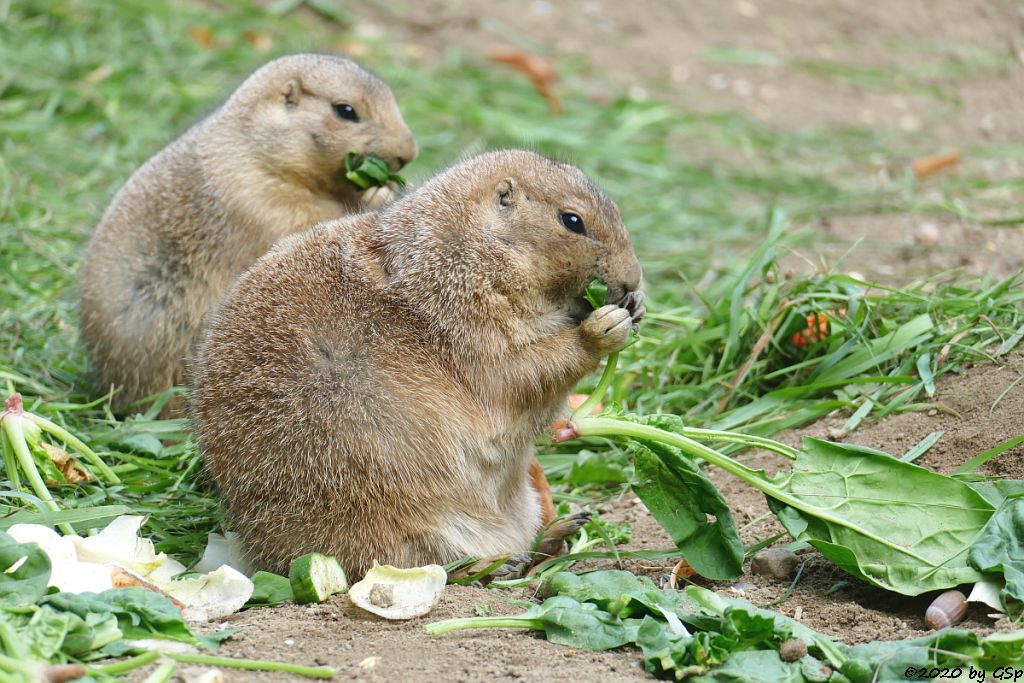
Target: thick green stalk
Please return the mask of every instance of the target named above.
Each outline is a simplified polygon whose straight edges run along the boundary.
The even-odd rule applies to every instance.
[[[2,421],[2,425],[10,445],[14,452],[22,471],[28,479],[31,486],[35,493],[51,511],[58,512],[60,509],[39,473],[26,442],[21,416],[8,414]],[[70,525],[61,523],[57,525],[63,534],[73,534],[74,530]]]
[[[571,414],[570,421],[575,421],[589,415],[600,402],[607,391],[613,379],[617,364],[619,354],[616,352],[611,354],[607,357],[606,364],[598,384],[593,391],[584,402]]]
[[[241,669],[291,673],[312,678],[328,679],[334,676],[336,670],[330,667],[315,667],[263,660],[238,659],[234,658],[200,654],[178,653],[164,653],[165,656],[178,662]]]
[[[113,484],[120,484],[121,480],[102,459],[79,439],[69,432],[46,418],[26,412],[25,417],[31,420],[43,430],[63,440],[82,453],[86,460],[95,467],[107,482]]]
[[[544,625],[540,619],[525,618],[515,616],[480,617],[450,619],[428,624],[423,627],[428,634],[438,636],[452,631],[468,629],[489,628],[524,628],[534,630],[544,630]]]
[[[764,478],[762,474],[725,455],[682,435],[649,426],[632,423],[612,418],[582,418],[574,424],[578,436],[594,436],[628,438],[658,441],[678,448],[689,455],[701,458],[739,478],[778,501],[796,509],[837,525],[848,528],[879,544],[912,558],[928,566],[934,566],[932,562],[909,550],[853,524],[827,510],[813,506],[791,495]]]

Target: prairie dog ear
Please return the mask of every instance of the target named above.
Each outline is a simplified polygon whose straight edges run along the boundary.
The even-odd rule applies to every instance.
[[[512,206],[518,199],[518,189],[514,181],[510,178],[505,178],[498,183],[496,189],[498,196],[500,205],[504,207]]]
[[[293,78],[286,83],[282,91],[286,105],[293,106],[297,105],[301,97],[302,88],[301,81],[297,78]]]

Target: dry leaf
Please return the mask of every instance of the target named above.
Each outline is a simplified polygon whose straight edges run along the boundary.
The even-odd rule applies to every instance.
[[[494,61],[508,66],[527,75],[538,92],[547,102],[552,113],[559,114],[564,111],[562,104],[553,90],[553,84],[556,79],[556,74],[552,66],[540,57],[515,48],[496,49],[489,54],[489,58]]]
[[[339,50],[347,55],[354,57],[364,57],[370,52],[370,48],[367,43],[359,41],[349,41],[338,45]]]
[[[961,156],[960,152],[955,150],[950,152],[924,157],[913,161],[911,165],[912,171],[919,179],[936,173],[942,170],[953,166],[957,164],[961,161]]]
[[[208,49],[214,47],[216,40],[214,35],[210,29],[204,26],[198,25],[188,28],[188,34],[191,39],[200,46]]]
[[[85,481],[89,481],[93,478],[90,472],[76,462],[65,450],[40,440],[39,445],[43,449],[58,468],[67,484],[73,484]]]
[[[180,609],[184,609],[186,605],[174,598],[154,584],[126,569],[115,565],[110,565],[110,575],[112,584],[114,588],[121,588],[140,587],[152,592],[160,594],[166,597]]]
[[[674,588],[679,586],[682,580],[691,578],[697,576],[697,572],[685,559],[681,559],[674,567],[671,573],[670,587]]]
[[[272,48],[273,42],[272,38],[266,33],[247,30],[242,33],[244,39],[248,42],[255,48],[257,52],[266,53]]]

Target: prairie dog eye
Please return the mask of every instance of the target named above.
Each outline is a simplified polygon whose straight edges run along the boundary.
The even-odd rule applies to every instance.
[[[336,103],[331,105],[334,112],[338,118],[355,122],[359,122],[359,118],[353,106],[345,103]]]
[[[560,220],[563,226],[568,230],[574,233],[582,235],[586,235],[586,231],[583,219],[578,214],[570,212],[560,212]]]

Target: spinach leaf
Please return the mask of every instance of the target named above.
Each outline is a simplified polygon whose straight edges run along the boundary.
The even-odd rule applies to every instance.
[[[847,661],[838,669],[853,683],[871,683],[875,681],[904,680],[907,667],[912,666],[920,668],[975,666],[984,670],[991,670],[1000,667],[1024,665],[1024,631],[996,633],[984,638],[972,632],[960,629],[945,629],[934,634],[912,640],[872,642],[855,646],[849,649]]]
[[[653,441],[631,443],[631,451],[634,457],[635,477],[632,488],[654,517],[668,533],[687,561],[701,576],[712,579],[732,579],[741,575],[744,552],[728,503],[693,460],[685,457],[675,448]]]
[[[600,280],[594,279],[587,286],[584,293],[584,297],[591,305],[595,310],[605,305],[607,300],[607,296],[608,286]]]
[[[990,504],[965,483],[864,447],[806,438],[790,474],[772,481],[778,491],[803,503],[800,510],[767,490],[769,506],[795,540],[808,542],[839,567],[874,585],[909,596],[981,580],[983,575],[967,563],[967,551],[994,512]]]
[[[809,656],[798,662],[783,662],[775,650],[749,650],[735,653],[723,664],[702,675],[687,679],[692,683],[824,683],[830,680],[832,670],[817,660]]]
[[[159,638],[176,640],[194,645],[200,642],[182,618],[180,609],[166,596],[137,587],[106,590],[102,593],[59,593],[47,596],[41,602],[57,609],[71,612],[86,620],[90,614],[109,615],[116,619],[117,626],[126,638]]]
[[[265,571],[258,571],[251,577],[254,585],[254,591],[246,603],[246,607],[270,606],[293,601],[294,597],[289,578]]]
[[[34,543],[20,544],[4,532],[0,532],[0,605],[33,605],[47,593],[51,569],[50,557]]]
[[[983,572],[1001,572],[1006,584],[1000,593],[1005,608],[1014,613],[1019,612],[1024,599],[1024,495],[1006,499],[984,528],[970,549],[969,558],[971,565]]]
[[[581,603],[592,603],[600,609],[620,618],[651,616],[662,618],[663,611],[670,611],[681,617],[694,611],[696,605],[683,592],[659,589],[650,578],[636,575],[624,570],[602,570],[579,575],[569,572],[559,572],[547,578],[539,591],[540,596],[568,596]]]

